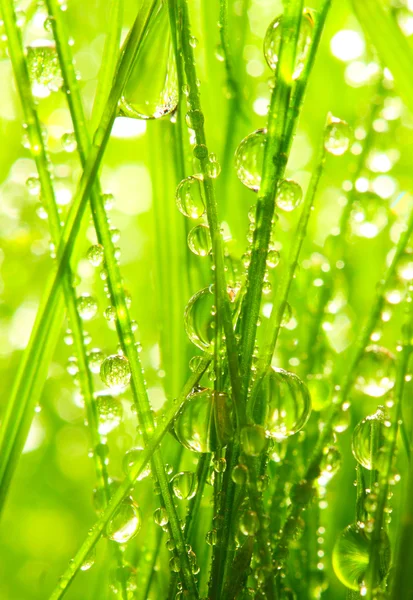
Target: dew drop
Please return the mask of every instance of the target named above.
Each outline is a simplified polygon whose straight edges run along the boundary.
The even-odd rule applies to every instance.
[[[409,283],[413,281],[413,250],[407,250],[401,257],[398,262],[396,269],[398,277],[405,282],[409,282]]]
[[[277,207],[286,212],[290,212],[296,208],[300,203],[302,199],[303,195],[302,189],[300,185],[292,180],[288,179],[280,182],[277,189],[276,199],[276,203]]]
[[[38,177],[29,177],[26,181],[26,186],[30,195],[33,196],[37,196],[39,195],[41,190],[41,186],[40,181]]]
[[[38,39],[31,44],[27,49],[27,64],[32,86],[32,92],[35,97],[42,98],[49,96],[51,92],[58,91],[63,84],[56,47],[54,42],[43,39]]]
[[[122,566],[118,566],[113,569],[110,574],[110,588],[116,595],[118,594],[123,597],[122,589],[127,591],[127,600],[132,599],[137,588],[137,572],[132,566],[124,562],[123,562]]]
[[[240,180],[245,186],[254,191],[258,191],[260,187],[262,171],[263,169],[264,153],[267,135],[266,129],[259,129],[245,137],[238,146],[235,153],[235,167],[237,175]]]
[[[215,310],[214,301],[215,303],[215,296],[208,287],[201,290],[193,295],[186,306],[184,316],[184,320],[186,332],[191,342],[201,350],[212,354],[215,334],[214,328],[215,322],[214,318]]]
[[[375,238],[385,227],[388,221],[388,210],[381,198],[372,192],[365,192],[357,196],[353,203],[350,218],[350,224],[352,233],[357,236],[362,238],[371,239]]]
[[[334,547],[332,560],[334,571],[339,580],[347,587],[352,590],[359,591],[360,585],[364,579],[369,565],[370,541],[367,533],[356,524],[349,526],[341,533],[336,542]],[[374,588],[378,585],[388,572],[390,564],[390,544],[387,536],[383,531],[379,552],[379,559],[377,562],[377,571],[374,575]]]
[[[200,224],[192,228],[188,234],[188,245],[191,251],[195,254],[199,256],[207,256],[211,251],[212,247],[211,238],[208,225]]]
[[[265,410],[265,430],[268,437],[278,440],[284,439],[300,431],[306,423],[311,413],[311,398],[306,386],[297,375],[278,368],[270,367],[260,383],[255,402],[254,410]]]
[[[338,156],[343,155],[349,148],[351,136],[351,131],[347,122],[330,116],[330,121],[325,130],[324,146],[328,153]]]
[[[132,448],[126,452],[123,461],[123,469],[126,476],[130,477],[136,465],[141,463],[144,450],[142,447],[137,446]],[[147,463],[144,468],[140,474],[137,478],[137,481],[141,481],[150,475],[151,471],[150,463]]]
[[[130,498],[124,500],[111,520],[106,527],[106,534],[108,538],[116,542],[123,544],[132,539],[138,532],[141,526],[142,520],[139,506]]]
[[[266,437],[266,433],[264,427],[257,425],[246,425],[241,431],[241,444],[243,452],[248,456],[260,456],[264,452],[268,445],[268,441]]]
[[[104,360],[100,369],[100,376],[103,382],[107,387],[116,392],[121,391],[128,385],[131,377],[130,365],[128,360],[125,356],[119,355],[111,355]]]
[[[165,508],[163,507],[159,507],[161,508],[156,509],[154,513],[154,519],[155,523],[161,527],[165,527],[168,524],[169,520],[167,512]]]
[[[136,58],[119,104],[120,112],[123,116],[141,119],[157,119],[170,114],[176,109],[178,101],[178,91],[176,67],[170,31],[167,4],[161,3],[159,10],[151,19],[149,27]]]
[[[75,132],[64,133],[61,139],[62,146],[65,151],[69,153],[71,153],[75,151],[77,147],[76,137],[74,133]]]
[[[383,408],[379,407],[375,414],[369,416],[362,420],[354,429],[352,440],[352,452],[357,462],[365,468],[369,470],[375,469],[382,470],[387,467],[387,459],[386,449],[389,439],[389,432],[390,423],[386,417]]]
[[[395,379],[395,360],[393,355],[385,348],[373,345],[366,348],[365,352],[359,363],[358,372],[355,383],[355,388],[368,396],[377,398],[381,397],[394,387]]]
[[[82,564],[80,568],[81,571],[86,571],[90,569],[94,564],[96,559],[96,550],[94,547],[88,554]]]
[[[192,499],[195,495],[197,491],[198,486],[198,482],[196,474],[192,472],[188,471],[184,471],[177,474],[172,478],[171,482],[173,491],[175,495],[178,499],[184,500],[188,500]]]
[[[96,267],[100,266],[103,262],[104,258],[104,249],[102,245],[98,244],[94,245],[92,245],[88,250],[87,254],[87,258],[92,266]]]
[[[95,395],[95,401],[98,417],[98,430],[99,434],[105,436],[116,428],[121,422],[123,414],[122,405],[120,401],[111,395],[104,393],[100,393]]]
[[[252,536],[256,534],[259,528],[259,520],[256,511],[245,511],[241,516],[239,523],[239,529],[242,534],[246,536]]]
[[[104,359],[104,355],[102,351],[101,350],[97,348],[93,348],[88,354],[88,364],[89,368],[92,373],[99,373],[100,369],[100,367]]]
[[[297,45],[297,54],[293,79],[297,79],[301,74],[304,68],[305,62],[308,55],[312,40],[314,24],[314,12],[306,7],[303,11],[303,15],[301,23]],[[278,64],[282,32],[282,25],[283,17],[279,16],[271,22],[265,35],[264,42],[264,56],[270,68],[275,71]]]
[[[79,315],[82,320],[87,321],[91,320],[96,315],[98,308],[97,302],[95,298],[88,294],[83,294],[77,298],[77,307]]]
[[[194,176],[190,176],[182,180],[179,184],[176,191],[176,203],[179,210],[186,217],[193,219],[199,219],[205,212],[205,204],[203,195],[202,182],[201,176],[196,175]]]
[[[230,401],[226,393],[205,389],[191,395],[182,412],[175,422],[174,429],[177,438],[182,445],[190,451],[202,453],[213,452],[226,445],[233,435],[232,415]]]

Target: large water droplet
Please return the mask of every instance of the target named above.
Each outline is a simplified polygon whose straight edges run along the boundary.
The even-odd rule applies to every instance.
[[[27,64],[32,85],[32,92],[34,96],[41,98],[49,96],[51,92],[59,90],[63,83],[55,43],[52,41],[39,39],[31,43],[27,50]]]
[[[383,408],[380,406],[376,413],[365,418],[354,429],[352,440],[352,451],[355,458],[363,467],[369,470],[375,469],[380,470],[387,468],[387,459],[386,449],[389,438],[390,430],[390,423],[386,417]]]
[[[251,536],[256,534],[259,528],[259,521],[257,513],[254,511],[245,511],[241,516],[239,523],[239,528],[241,533],[246,536]]]
[[[258,191],[260,187],[264,156],[264,152],[267,134],[266,129],[260,129],[245,137],[238,146],[235,153],[235,166],[237,175],[240,180],[245,186],[254,191]]]
[[[161,3],[158,13],[151,18],[151,22],[140,48],[120,101],[120,111],[123,116],[141,119],[156,119],[172,113],[176,108],[178,101],[178,91],[176,67],[171,37],[167,3]]]
[[[104,393],[100,393],[96,395],[95,403],[98,415],[98,430],[101,435],[106,435],[116,428],[120,423],[122,419],[123,411],[121,402],[111,395]]]
[[[382,396],[394,387],[395,379],[395,363],[394,356],[385,348],[374,345],[367,347],[358,367],[358,374],[355,383],[355,388],[359,391],[369,396],[377,398]]]
[[[336,156],[342,156],[348,149],[350,144],[351,134],[351,130],[347,122],[331,116],[330,121],[325,130],[324,146],[327,152]]]
[[[303,195],[302,189],[300,185],[292,180],[288,179],[280,182],[277,189],[276,199],[276,203],[277,207],[286,212],[290,212],[299,205],[302,199]]]
[[[109,539],[122,544],[127,542],[137,534],[141,526],[141,522],[142,520],[139,506],[130,498],[124,500],[111,520],[108,524],[106,530],[106,534]]]
[[[122,391],[129,383],[131,377],[131,373],[128,359],[124,356],[120,355],[111,355],[104,360],[100,369],[100,376],[104,384],[109,388],[115,392]]]
[[[189,231],[188,236],[188,245],[191,251],[195,254],[199,256],[207,256],[210,252],[212,248],[211,238],[209,228],[208,226],[203,224],[199,224]]]
[[[175,423],[174,430],[178,439],[183,446],[192,451],[204,453],[216,451],[220,447],[225,446],[231,438],[233,433],[231,408],[229,399],[227,394],[213,391],[214,390],[206,389],[192,395]]]
[[[92,319],[96,315],[98,308],[97,302],[95,298],[88,294],[82,294],[77,300],[77,307],[79,315],[81,319],[86,321]]]
[[[213,345],[215,333],[215,321],[214,317],[215,311],[215,296],[208,287],[201,290],[192,296],[185,309],[184,318],[186,332],[191,342],[201,350],[210,353],[213,351]]]
[[[336,576],[346,587],[359,592],[360,585],[364,579],[369,565],[370,540],[367,533],[361,528],[356,523],[347,527],[339,536],[335,544],[333,552],[333,566]],[[390,544],[387,536],[383,531],[379,552],[379,559],[377,562],[377,571],[374,575],[374,586],[378,585],[387,573],[390,565]]]
[[[172,478],[171,482],[173,491],[176,497],[183,500],[189,500],[195,496],[198,486],[198,482],[196,474],[188,471],[184,471],[177,474]]]
[[[371,239],[377,236],[384,228],[387,224],[388,220],[388,210],[381,198],[375,194],[370,192],[357,195],[357,199],[353,202],[350,222],[352,233],[360,237]]]
[[[128,451],[126,453],[123,460],[123,468],[126,476],[130,476],[132,471],[136,464],[140,463],[143,455],[144,449],[138,446],[132,448]],[[151,471],[150,463],[147,463],[141,473],[137,478],[137,482],[142,480],[150,475]]]
[[[314,15],[312,9],[304,8],[303,15],[301,23],[297,45],[297,54],[293,78],[297,79],[302,73],[311,44],[314,25]],[[269,66],[272,70],[276,70],[278,64],[281,40],[282,32],[282,22],[283,18],[282,15],[272,21],[267,30],[264,40],[264,55]]]
[[[306,385],[294,374],[278,368],[270,367],[259,385],[259,388],[255,402],[254,410],[265,410],[265,428],[267,436],[279,440],[286,438],[296,433],[304,427],[311,412],[311,399]]]
[[[104,258],[104,249],[102,245],[98,244],[94,245],[93,245],[88,249],[87,256],[87,257],[92,266],[96,267],[100,266],[103,262]]]
[[[177,188],[175,197],[177,206],[181,213],[188,218],[197,219],[201,217],[205,212],[205,204],[203,195],[202,180],[201,176],[195,175],[196,176],[191,176],[184,179],[180,182]]]

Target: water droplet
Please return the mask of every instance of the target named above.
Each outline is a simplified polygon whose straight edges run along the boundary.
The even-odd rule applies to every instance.
[[[217,530],[215,529],[211,529],[213,530],[208,531],[206,535],[206,541],[208,545],[213,546],[217,544],[218,538]]]
[[[116,594],[118,594],[123,598],[122,590],[127,590],[127,599],[130,600],[134,597],[137,586],[137,571],[129,564],[123,562],[122,566],[113,568],[110,574],[110,586],[112,591]]]
[[[409,249],[405,251],[405,252],[398,261],[396,269],[398,277],[405,282],[413,282],[413,250]]]
[[[199,110],[190,110],[186,115],[186,122],[189,128],[196,130],[203,126],[204,122],[204,117],[203,113]]]
[[[126,452],[123,461],[123,469],[127,477],[131,476],[133,470],[136,465],[141,463],[142,458],[144,450],[142,447],[137,446],[132,448]],[[150,463],[147,463],[144,468],[140,474],[137,478],[137,482],[142,480],[150,475],[151,471]]]
[[[371,192],[365,192],[357,196],[353,203],[350,219],[351,232],[356,236],[368,239],[373,239],[384,229],[388,221],[388,209],[381,198],[377,195]]]
[[[268,445],[268,441],[266,437],[266,433],[264,427],[257,425],[246,425],[241,431],[241,443],[243,452],[248,456],[258,456],[262,454],[266,449]]]
[[[183,215],[189,218],[196,219],[200,218],[205,212],[205,204],[203,195],[202,180],[201,176],[195,176],[186,177],[179,184],[176,191],[176,203],[178,208]]]
[[[210,153],[208,159],[208,161],[205,168],[206,168],[206,172],[209,178],[215,179],[219,176],[221,172],[221,168],[220,164],[217,160],[217,159],[215,155],[216,154]]]
[[[212,353],[215,334],[214,328],[215,322],[214,316],[215,312],[215,296],[208,287],[201,290],[192,296],[185,309],[184,318],[186,332],[191,342],[200,349],[205,352]]]
[[[226,461],[227,460],[223,457],[216,459],[213,462],[213,467],[215,472],[217,473],[221,473],[225,472],[227,464]]]
[[[232,418],[230,402],[227,394],[206,389],[191,395],[182,412],[175,422],[174,431],[180,443],[186,448],[194,452],[206,453],[215,451],[220,447],[225,446],[231,438],[233,434]]]
[[[355,388],[368,396],[377,398],[382,396],[394,387],[395,379],[395,363],[394,356],[385,348],[374,345],[367,347],[358,367],[358,374],[355,383]]]
[[[62,146],[65,151],[69,153],[71,153],[75,151],[77,147],[76,137],[74,133],[75,132],[64,133],[61,139]]]
[[[245,186],[254,191],[258,191],[260,187],[262,171],[263,170],[264,152],[267,135],[266,129],[259,129],[245,137],[238,146],[235,153],[235,166],[237,175],[240,180]]]
[[[168,524],[169,520],[167,512],[165,508],[163,507],[159,507],[161,508],[156,509],[154,513],[154,519],[155,523],[161,527],[165,527]]]
[[[323,455],[320,464],[320,475],[318,478],[318,483],[322,486],[326,486],[329,482],[339,470],[341,466],[342,462],[341,456],[340,452],[336,446],[327,446],[323,451]]]
[[[208,225],[201,224],[195,226],[188,234],[188,245],[191,251],[195,254],[199,256],[207,256],[210,252],[212,248],[211,238]]]
[[[93,245],[88,249],[87,256],[87,257],[89,261],[92,266],[96,267],[100,266],[103,262],[104,258],[104,249],[102,245],[98,244],[94,245]]]
[[[88,294],[83,294],[77,298],[77,307],[79,315],[83,321],[87,321],[92,319],[96,315],[98,308],[97,302],[95,298]]]
[[[111,520],[106,527],[106,536],[113,541],[123,544],[132,539],[138,532],[141,526],[142,519],[139,506],[130,498],[124,500]]]
[[[239,529],[243,535],[248,536],[252,536],[256,534],[259,528],[259,520],[256,511],[245,511],[241,516],[239,523]]]
[[[158,12],[151,17],[150,25],[141,45],[122,95],[120,103],[120,111],[123,116],[141,119],[157,119],[172,113],[176,108],[178,101],[178,90],[175,60],[171,38],[167,4],[162,2]]]
[[[302,73],[311,44],[314,25],[314,15],[312,9],[304,8],[303,15],[301,23],[297,45],[297,53],[294,73],[293,74],[293,79],[297,79]],[[265,35],[264,42],[264,56],[270,68],[275,71],[277,67],[281,41],[282,31],[282,23],[283,17],[279,16],[270,24]]]
[[[117,427],[121,422],[123,414],[122,405],[119,400],[108,394],[104,393],[100,393],[95,395],[95,400],[98,417],[98,430],[100,434],[105,436]]]
[[[198,144],[194,146],[193,152],[194,156],[199,160],[202,160],[208,157],[208,149],[206,145],[204,144]]]
[[[351,134],[350,128],[347,122],[330,116],[330,121],[325,130],[324,146],[327,152],[336,156],[342,156],[348,149],[350,144]]]
[[[26,186],[30,195],[35,196],[39,195],[41,190],[41,186],[40,181],[38,177],[29,177],[26,181]]]
[[[174,556],[170,559],[169,564],[170,570],[175,573],[179,573],[180,571],[180,561],[178,557]]]
[[[279,252],[275,250],[270,250],[267,255],[266,263],[268,268],[275,268],[279,264],[280,256]]]
[[[265,410],[265,428],[267,436],[279,440],[286,438],[300,431],[306,423],[311,413],[311,398],[306,386],[297,375],[281,369],[270,367],[261,382],[253,410]]]
[[[286,212],[290,212],[299,205],[302,199],[303,195],[302,189],[300,185],[294,181],[289,179],[287,179],[280,182],[277,189],[276,199],[276,203],[277,207]]]
[[[352,451],[355,458],[363,467],[369,470],[375,469],[382,470],[387,467],[387,459],[386,449],[389,438],[389,432],[390,423],[386,417],[383,408],[379,407],[375,414],[369,416],[362,420],[354,429],[352,440]]]
[[[243,464],[237,464],[233,469],[231,475],[231,477],[234,483],[238,485],[244,485],[247,483],[248,479],[248,468]]]
[[[27,49],[27,64],[32,86],[32,92],[35,97],[42,98],[49,96],[51,92],[59,90],[63,83],[55,43],[52,41],[40,39],[33,42]]]
[[[332,560],[335,573],[339,580],[347,587],[358,592],[361,583],[364,579],[369,565],[370,541],[367,533],[356,524],[349,526],[341,533],[336,542],[334,547]],[[374,575],[374,588],[380,583],[387,573],[390,565],[390,544],[387,536],[383,531],[379,552],[379,559],[377,562],[377,571]]]
[[[131,373],[128,359],[124,356],[120,355],[111,355],[104,360],[100,369],[100,376],[104,384],[113,391],[122,391],[129,383],[131,377]]]
[[[88,364],[89,368],[92,373],[99,373],[101,364],[102,363],[104,359],[104,355],[102,351],[101,350],[97,348],[93,348],[88,354]]]
[[[172,478],[171,482],[173,491],[175,495],[178,499],[184,500],[188,500],[192,499],[195,495],[197,491],[198,486],[198,482],[196,474],[192,472],[188,471],[184,471],[177,474]]]
[[[88,554],[82,564],[80,568],[80,570],[85,571],[89,570],[94,564],[96,559],[96,550],[94,547]]]

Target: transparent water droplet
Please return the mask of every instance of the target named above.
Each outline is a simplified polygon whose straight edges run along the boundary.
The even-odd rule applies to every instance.
[[[192,228],[188,234],[188,245],[191,251],[195,254],[199,256],[207,256],[210,252],[212,248],[211,238],[208,225],[200,224]]]
[[[154,519],[155,523],[161,527],[165,527],[168,524],[169,520],[167,512],[165,508],[163,507],[159,507],[161,508],[156,509],[154,513]]]
[[[94,547],[88,554],[82,564],[80,568],[81,571],[86,571],[90,569],[95,563],[96,559],[96,550]]]
[[[227,466],[226,459],[223,457],[216,459],[213,462],[213,467],[215,472],[217,473],[221,473],[225,472]]]
[[[368,396],[377,398],[381,397],[394,387],[395,379],[395,360],[393,355],[385,348],[375,345],[373,345],[366,348],[365,352],[359,363],[358,372],[355,383],[355,388]]]
[[[103,262],[104,258],[104,249],[102,245],[98,244],[94,245],[93,245],[88,249],[87,254],[87,258],[92,266],[96,267],[100,266]]]
[[[303,15],[301,23],[297,45],[297,53],[295,67],[293,75],[293,79],[297,79],[302,73],[310,48],[313,34],[314,24],[314,12],[306,7],[303,11]],[[275,71],[278,64],[282,32],[282,24],[283,18],[282,15],[272,21],[267,30],[264,40],[264,56],[270,68]]]
[[[63,84],[56,47],[53,41],[43,39],[39,39],[32,42],[27,48],[27,64],[32,86],[32,92],[35,97],[42,98],[49,96],[51,92],[58,91]]]
[[[104,360],[100,369],[100,376],[103,382],[107,387],[116,392],[121,391],[128,385],[131,377],[130,365],[128,360],[125,356],[119,355],[111,355]]]
[[[254,191],[259,191],[263,166],[265,143],[266,145],[267,131],[264,129],[259,129],[245,137],[238,146],[235,153],[235,166],[237,175],[240,180],[245,186]]]
[[[183,215],[189,218],[196,219],[200,218],[205,212],[205,205],[203,193],[202,180],[201,176],[196,175],[194,176],[190,176],[182,180],[179,184],[176,191],[176,203],[179,210]]]
[[[167,4],[162,3],[157,13],[151,17],[151,21],[136,58],[131,73],[127,82],[119,105],[121,114],[128,117],[143,119],[157,119],[170,114],[176,109],[179,97],[177,79],[176,66],[171,37]]]
[[[196,474],[192,472],[188,471],[184,471],[177,474],[172,478],[171,482],[173,491],[175,495],[178,499],[184,500],[188,500],[192,499],[195,495],[197,491],[198,486],[198,482]]]
[[[267,436],[279,440],[285,439],[301,430],[307,422],[311,412],[311,398],[306,386],[297,375],[278,368],[270,367],[261,382],[253,410],[265,410],[265,428]]]
[[[371,192],[365,192],[357,196],[353,203],[350,218],[350,224],[352,233],[357,236],[368,239],[373,239],[386,227],[388,220],[388,209],[383,200],[377,195]]]
[[[239,523],[239,529],[242,534],[246,536],[252,536],[256,534],[259,529],[259,521],[257,513],[254,511],[245,511],[241,516]]]
[[[351,130],[347,122],[330,116],[330,121],[325,130],[324,146],[328,153],[338,156],[343,155],[348,149],[350,145],[351,135]]]
[[[231,475],[231,477],[234,483],[238,485],[244,485],[247,483],[248,479],[248,469],[246,465],[242,464],[237,464],[233,469]]]
[[[186,122],[189,128],[196,130],[203,126],[204,122],[204,116],[201,110],[190,110],[186,115]]]
[[[396,270],[398,277],[405,282],[413,282],[413,252],[410,248],[404,253],[399,260],[397,264]]]
[[[39,195],[41,190],[41,186],[39,178],[32,176],[34,177],[29,177],[26,181],[26,186],[30,195],[33,196],[37,196]]]
[[[105,436],[116,428],[120,423],[122,419],[123,413],[122,405],[120,401],[111,395],[104,393],[100,393],[95,395],[95,401],[98,417],[98,430],[101,435]]]
[[[70,132],[62,135],[61,141],[62,145],[63,148],[66,152],[71,153],[75,151],[77,147],[76,137],[74,132]]]
[[[80,318],[85,321],[91,320],[94,316],[95,317],[98,309],[98,305],[95,298],[88,294],[83,294],[77,298],[77,307]]]
[[[206,172],[209,178],[215,179],[219,176],[221,172],[221,168],[220,164],[217,160],[217,159],[215,155],[216,154],[210,153],[208,159],[208,161],[205,168],[206,168]]]
[[[192,296],[185,309],[184,318],[186,332],[191,342],[201,350],[210,353],[213,351],[213,344],[215,333],[214,327],[215,323],[214,317],[215,311],[215,296],[208,287],[201,290]]]
[[[208,545],[213,546],[217,544],[218,538],[217,530],[215,529],[211,529],[213,530],[208,531],[205,538]]]
[[[268,445],[268,441],[266,437],[266,433],[264,427],[257,425],[246,425],[241,431],[241,441],[242,451],[248,456],[260,456],[266,449]]]
[[[279,263],[280,259],[280,255],[278,251],[274,250],[270,250],[267,255],[266,264],[268,268],[276,268]]]
[[[179,573],[181,568],[181,564],[179,558],[175,556],[174,556],[170,559],[169,564],[170,570],[175,573]]]
[[[294,181],[289,179],[287,179],[280,182],[277,189],[276,200],[276,204],[278,208],[286,212],[290,212],[296,208],[301,202],[303,195],[302,189],[300,185]]]
[[[88,354],[88,364],[89,368],[92,373],[99,373],[100,369],[100,367],[104,359],[104,355],[102,351],[101,350],[97,348],[93,348]]]
[[[144,450],[141,446],[137,446],[132,448],[126,452],[123,461],[123,469],[126,476],[130,477],[133,470],[135,466],[141,462]],[[141,481],[150,475],[151,471],[150,463],[147,463],[144,468],[140,474],[137,478],[137,481]]]
[[[106,527],[106,536],[113,541],[123,544],[132,539],[138,532],[141,526],[142,520],[140,509],[136,502],[135,502],[130,498],[124,500],[111,520]]]
[[[352,590],[359,591],[359,587],[365,577],[369,565],[370,539],[367,533],[356,524],[349,526],[341,533],[336,542],[334,547],[332,560],[334,571],[339,580],[347,587]],[[387,535],[383,531],[379,552],[379,559],[377,562],[377,571],[373,574],[374,588],[380,583],[388,572],[390,564],[390,544]]]
[[[202,453],[213,452],[219,448],[226,445],[233,435],[232,412],[229,398],[226,393],[218,392],[209,389],[205,389],[191,395],[182,412],[175,422],[174,429],[177,438],[182,445],[189,450]]]
[[[352,441],[352,452],[356,460],[365,468],[369,470],[375,469],[382,470],[387,468],[387,455],[386,451],[388,446],[390,431],[390,423],[387,419],[383,408],[379,407],[376,413],[367,417],[357,424],[353,432]]]
[[[130,564],[123,562],[122,566],[117,566],[111,570],[109,581],[111,590],[116,594],[118,594],[122,597],[123,590],[126,590],[128,600],[132,600],[132,599],[137,588],[137,572]]]

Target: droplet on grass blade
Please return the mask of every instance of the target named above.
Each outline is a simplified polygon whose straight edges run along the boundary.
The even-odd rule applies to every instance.
[[[58,91],[63,83],[55,42],[44,39],[39,39],[32,42],[27,48],[27,64],[32,86],[32,92],[35,97],[42,98],[49,96],[51,92]]]
[[[167,4],[162,2],[159,10],[151,19],[150,25],[137,55],[119,105],[121,116],[142,119],[158,119],[173,112],[177,108],[178,98],[178,91],[176,67],[171,37]]]
[[[182,180],[179,184],[177,188],[175,197],[177,206],[180,212],[185,216],[189,218],[196,219],[200,218],[205,212],[205,205],[202,186],[202,176],[198,175],[190,176]]]
[[[186,448],[194,452],[206,453],[215,451],[219,448],[226,445],[233,435],[232,414],[229,398],[226,393],[221,393],[206,389],[191,395],[182,412],[175,422],[174,431],[179,442]]]
[[[188,236],[188,245],[191,251],[195,254],[199,256],[207,256],[210,252],[212,248],[211,238],[209,228],[208,226],[203,224],[199,224],[189,231]]]
[[[372,192],[365,192],[357,196],[353,203],[350,219],[351,230],[353,234],[363,238],[370,239],[374,238],[386,227],[388,220],[388,209],[382,199]]]
[[[314,25],[314,11],[308,8],[304,8],[300,28],[297,46],[297,53],[294,72],[293,79],[298,79],[304,68],[305,62],[308,56],[312,40]],[[279,57],[283,26],[282,28],[283,15],[280,15],[271,22],[266,32],[264,40],[264,55],[268,65],[274,72],[277,68]]]
[[[264,424],[266,435],[277,440],[281,440],[293,435],[302,429],[306,423],[311,413],[311,398],[306,386],[296,374],[281,369],[270,367],[259,385],[253,410],[265,410]]]
[[[358,592],[365,577],[369,564],[370,546],[370,539],[367,533],[360,527],[356,523],[347,527],[340,535],[335,544],[333,552],[333,565],[334,571],[339,580],[347,587]],[[377,571],[373,575],[373,584],[375,588],[383,579],[389,570],[390,562],[390,544],[386,533],[382,531],[382,537],[379,549],[379,560],[377,560]]]
[[[332,116],[330,116],[329,122],[325,130],[324,145],[327,152],[335,156],[341,156],[347,151],[350,145],[351,135],[351,130],[347,122]]]
[[[116,428],[120,423],[122,419],[123,413],[122,405],[120,401],[111,395],[104,393],[100,393],[95,395],[95,400],[98,417],[98,430],[100,434],[105,436]]]
[[[138,532],[141,526],[142,520],[140,509],[136,502],[135,502],[130,498],[124,500],[109,523],[106,528],[106,536],[113,541],[123,544],[132,539]]]
[[[83,294],[77,298],[77,307],[79,315],[81,319],[87,321],[92,319],[96,315],[98,308],[97,302],[95,298],[88,294]]]
[[[237,148],[235,154],[235,166],[237,175],[240,180],[245,186],[254,191],[259,191],[263,166],[265,145],[267,133],[266,129],[259,129],[250,134],[243,139]]]
[[[375,345],[366,348],[365,352],[360,361],[358,367],[358,373],[355,383],[355,388],[368,396],[377,398],[381,397],[393,388],[395,383],[395,360],[393,355],[385,348]]]
[[[125,356],[119,355],[111,355],[104,360],[100,369],[100,376],[103,382],[107,387],[116,392],[122,391],[129,383],[131,376],[129,361]]]
[[[195,495],[197,491],[198,486],[198,482],[196,474],[192,472],[188,471],[184,471],[177,474],[172,478],[171,482],[173,491],[175,495],[178,499],[184,500],[188,500],[192,499]]]
[[[380,471],[387,468],[387,454],[386,450],[389,442],[390,430],[390,423],[386,417],[383,408],[380,406],[376,413],[365,418],[355,427],[352,438],[352,452],[358,463],[368,470],[376,469]]]
[[[134,468],[141,460],[143,455],[144,449],[141,447],[136,446],[127,451],[124,457],[123,462],[123,468],[125,475],[129,477],[131,473]],[[137,478],[137,482],[142,480],[150,475],[151,471],[150,463],[147,463],[140,474]]]
[[[286,212],[290,212],[296,208],[300,203],[302,199],[303,195],[302,189],[300,185],[294,181],[289,179],[287,179],[280,182],[277,188],[276,199],[276,204],[278,208]]]
[[[188,337],[193,344],[203,351],[210,353],[213,351],[213,345],[215,333],[215,322],[214,318],[215,312],[215,296],[211,291],[209,287],[207,287],[194,294],[189,301],[185,309],[184,318],[185,327]]]

